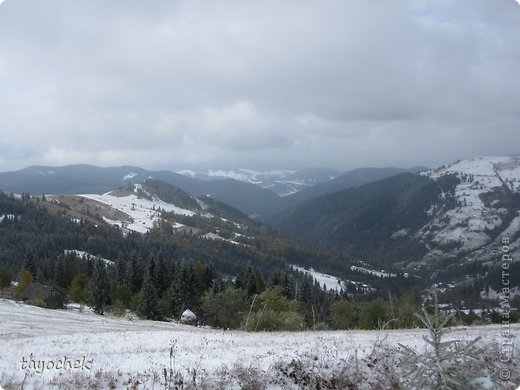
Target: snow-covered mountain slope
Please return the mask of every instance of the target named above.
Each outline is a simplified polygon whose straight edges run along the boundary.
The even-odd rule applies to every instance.
[[[140,184],[128,185],[125,190],[120,189],[103,194],[83,194],[71,196],[48,196],[51,201],[62,205],[75,212],[76,220],[87,217],[119,227],[125,233],[132,232],[146,233],[153,228],[164,229],[173,233],[183,233],[197,235],[204,239],[217,240],[223,240],[233,244],[245,245],[253,238],[246,234],[248,218],[237,210],[206,197],[195,197],[165,182],[149,179]]]
[[[208,180],[227,178],[247,183],[253,184],[272,191],[283,197],[293,194],[320,183],[328,182],[340,173],[330,169],[313,168],[315,169],[293,170],[272,170],[260,171],[247,169],[225,170],[210,170],[199,172],[188,170],[177,171],[177,173],[196,178]]]
[[[463,254],[468,254],[472,258],[491,258],[501,247],[500,239],[507,238],[512,241],[511,250],[519,252],[520,244],[518,237],[520,230],[520,214],[519,210],[520,188],[520,157],[480,157],[461,161],[422,174],[435,180],[447,175],[454,175],[460,180],[452,193],[442,193],[439,198],[428,211],[432,218],[430,222],[416,233],[416,237],[427,244],[430,250],[425,257],[454,256],[458,257]],[[446,206],[450,198],[455,206],[450,208]]]
[[[93,194],[82,194],[79,196],[89,199],[91,199],[123,213],[127,218],[123,218],[119,220],[115,220],[105,217],[104,220],[111,225],[116,225],[125,229],[141,233],[145,233],[155,225],[161,218],[161,212],[171,212],[178,215],[188,216],[192,216],[196,213],[194,211],[185,209],[163,201],[154,195],[150,195],[150,199],[144,198],[138,194],[138,190],[143,188],[139,184],[134,186],[134,193],[122,195],[112,192],[106,193],[101,195]],[[174,224],[175,229],[183,225],[181,224]]]
[[[478,298],[481,290],[491,286],[495,289],[500,288],[502,255],[507,254],[512,257],[510,287],[520,287],[519,269],[520,263],[520,157],[480,157],[454,163],[437,169],[418,174],[405,173],[361,186],[318,197],[280,214],[270,220],[272,225],[324,250],[345,254],[358,261],[363,261],[371,267],[363,265],[351,267],[350,271],[362,272],[363,268],[377,270],[385,269],[385,272],[369,272],[371,276],[380,278],[386,275],[410,275],[399,281],[410,284],[419,283],[426,287],[442,283],[454,287],[459,295],[469,294],[463,289],[472,288],[472,295]]]

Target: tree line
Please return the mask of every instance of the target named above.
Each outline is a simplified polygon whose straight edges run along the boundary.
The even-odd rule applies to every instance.
[[[33,281],[53,286],[71,301],[92,306],[95,312],[102,314],[108,311],[116,313],[134,312],[142,318],[154,320],[178,319],[184,310],[190,309],[198,315],[200,323],[221,328],[241,328],[251,330],[344,329],[351,328],[407,327],[416,326],[410,313],[417,311],[421,301],[418,291],[414,291],[410,279],[388,280],[371,275],[364,276],[376,289],[371,292],[357,291],[354,287],[344,291],[329,291],[318,283],[309,275],[293,271],[287,264],[313,265],[324,259],[325,266],[332,267],[334,260],[324,254],[286,243],[280,239],[269,240],[266,235],[251,248],[202,239],[188,235],[166,236],[158,229],[146,234],[131,233],[124,235],[118,229],[105,225],[72,220],[64,216],[51,213],[41,204],[47,200],[27,196],[17,199],[13,195],[0,194],[0,287],[7,287],[15,278],[20,283],[19,289]],[[81,256],[66,250],[74,248],[113,260],[110,264],[93,256]]]

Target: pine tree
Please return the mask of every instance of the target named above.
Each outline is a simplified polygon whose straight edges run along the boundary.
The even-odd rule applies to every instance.
[[[197,294],[199,290],[193,268],[191,264],[189,265],[182,265],[170,287],[171,299],[171,310],[174,315],[179,315],[185,310],[189,308],[193,310],[197,306]]]
[[[312,293],[312,286],[313,284],[312,277],[308,275],[305,275],[301,281],[298,287],[298,298],[297,300],[303,303],[312,303],[313,294]]]
[[[105,264],[99,260],[94,261],[93,273],[91,283],[92,292],[91,303],[95,313],[100,314],[104,314],[105,307],[109,303],[110,299],[110,295],[108,279],[107,277]]]
[[[65,272],[65,263],[62,255],[57,260],[55,267],[54,280],[57,285],[61,287],[66,288],[68,287],[67,284]]]
[[[74,276],[78,273],[76,264],[77,260],[76,256],[72,255],[67,255],[64,259],[64,268],[63,283],[65,284],[62,286],[68,289]]]
[[[162,297],[168,288],[170,279],[169,278],[170,274],[168,268],[165,263],[163,254],[159,253],[157,262],[156,271],[156,286],[159,297]]]
[[[212,264],[210,264],[206,267],[205,272],[205,277],[207,285],[205,286],[209,289],[211,289],[213,287],[216,277],[216,273],[215,266]]]
[[[281,281],[282,294],[287,298],[290,299],[294,299],[295,295],[295,286],[293,278],[290,276],[288,272],[284,272]]]
[[[155,257],[154,255],[151,255],[148,260],[145,271],[145,278],[147,273],[151,279],[151,282],[156,288],[157,284],[157,269]],[[144,278],[143,281],[144,283]]]
[[[248,296],[252,296],[260,293],[265,290],[265,283],[261,274],[255,266],[249,265],[245,271],[238,275],[237,280],[237,285],[242,288],[247,292]]]
[[[137,256],[134,252],[131,257],[131,260],[128,265],[127,274],[127,284],[130,289],[133,293],[139,292],[141,290],[142,282],[142,275],[143,273]]]
[[[430,346],[421,354],[408,347],[399,343],[401,358],[400,364],[403,370],[403,381],[406,388],[425,388],[438,390],[443,389],[462,389],[470,387],[470,382],[482,374],[482,367],[478,367],[481,358],[486,355],[484,351],[476,345],[480,337],[470,341],[451,340],[443,341],[445,335],[450,332],[448,325],[455,315],[455,313],[445,316],[441,315],[435,299],[435,310],[433,315],[422,308],[423,315],[416,314],[417,317],[429,331],[429,336],[423,336],[424,341]]]
[[[120,285],[121,285],[125,284],[126,280],[126,273],[125,260],[123,254],[119,251],[116,261],[116,282]]]
[[[151,257],[148,263],[147,270],[143,282],[141,291],[142,297],[138,307],[138,313],[141,317],[152,320],[161,320],[162,316],[159,309],[158,302],[158,296],[156,288],[154,284],[153,277],[154,270],[155,268],[154,263],[154,259]]]
[[[37,269],[36,256],[34,250],[30,249],[27,249],[25,255],[24,268],[27,270],[35,277],[37,276]]]

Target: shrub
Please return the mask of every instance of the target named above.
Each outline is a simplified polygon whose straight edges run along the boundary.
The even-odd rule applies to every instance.
[[[359,319],[359,311],[358,307],[351,302],[347,300],[342,300],[334,303],[332,307],[332,315],[335,325],[337,329],[351,329],[357,326]]]
[[[302,314],[295,312],[278,312],[271,309],[266,309],[252,314],[244,329],[251,331],[297,331],[305,329],[305,320]]]
[[[86,303],[88,300],[90,292],[90,280],[87,274],[83,273],[78,273],[80,274],[75,275],[72,280],[71,285],[69,289],[69,297],[73,302],[82,303]]]
[[[20,272],[19,279],[19,284],[16,289],[15,292],[15,296],[19,296],[25,289],[28,285],[32,283],[34,279],[32,273],[23,267]]]
[[[305,325],[305,318],[300,312],[300,304],[296,301],[287,299],[282,293],[282,289],[278,286],[266,290],[257,296],[254,300],[251,309],[251,313],[244,318],[244,329],[252,331],[278,331],[285,330],[290,331],[303,330]]]
[[[238,289],[230,286],[224,291],[217,293],[211,291],[206,294],[202,301],[202,308],[204,317],[208,324],[211,326],[219,328],[228,328],[235,329],[239,327],[243,318],[249,307],[249,302],[246,293],[243,289]]]
[[[379,329],[384,328],[386,324],[390,319],[389,313],[388,312],[387,305],[383,299],[378,298],[373,301],[367,304],[360,313],[359,327],[363,329]]]

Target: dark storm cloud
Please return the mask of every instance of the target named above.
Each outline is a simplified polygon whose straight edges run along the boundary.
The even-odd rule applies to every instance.
[[[321,165],[347,169],[355,166],[437,164],[474,155],[518,153],[514,145],[519,145],[520,100],[518,63],[520,59],[520,6],[512,0],[336,1],[317,2],[189,1],[44,1],[7,0],[0,7],[0,131],[0,169],[5,170],[32,164],[59,164],[86,162],[104,165],[135,164],[151,167],[173,167],[190,164],[291,167]]]

